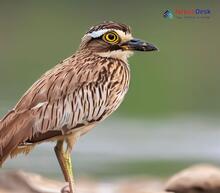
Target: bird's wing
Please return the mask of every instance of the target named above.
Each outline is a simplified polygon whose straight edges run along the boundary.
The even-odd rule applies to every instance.
[[[36,82],[33,85],[24,95],[18,103],[15,108],[16,112],[27,110],[32,108],[45,102],[51,102],[55,101],[71,92],[72,92],[80,86],[85,82],[89,83],[89,82],[94,80],[94,76],[89,76],[93,70],[90,65],[86,62],[80,61],[80,65],[76,64],[79,62],[73,55],[72,57],[68,58],[47,72]]]
[[[52,126],[49,127],[45,125],[50,118],[53,111],[51,109],[56,107],[57,116],[61,116],[64,105],[58,105],[66,99],[68,95],[78,96],[78,100],[80,103],[80,99],[78,91],[92,85],[93,87],[97,86],[97,81],[99,86],[105,81],[102,76],[102,70],[93,67],[97,62],[92,62],[80,60],[75,59],[74,57],[70,57],[61,64],[59,64],[40,78],[25,94],[18,103],[15,108],[4,117],[0,123],[0,164],[4,161],[13,150],[20,144],[26,141],[39,134],[45,134],[52,130]],[[33,124],[35,126],[38,121],[37,128],[39,125],[39,129],[33,128]],[[37,119],[39,115],[43,119]],[[98,92],[98,89],[95,91]],[[63,117],[59,118],[62,119]]]

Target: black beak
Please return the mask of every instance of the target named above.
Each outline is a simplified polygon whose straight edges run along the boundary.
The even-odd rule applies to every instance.
[[[159,49],[155,46],[151,44],[138,39],[133,39],[131,40],[130,40],[122,44],[121,47],[124,50],[139,51],[159,51]]]

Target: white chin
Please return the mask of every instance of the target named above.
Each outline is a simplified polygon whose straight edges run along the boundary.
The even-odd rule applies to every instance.
[[[127,51],[117,50],[113,50],[115,51],[101,52],[97,53],[98,55],[102,57],[113,58],[119,59],[123,61],[127,62],[127,59],[134,53],[131,51]]]

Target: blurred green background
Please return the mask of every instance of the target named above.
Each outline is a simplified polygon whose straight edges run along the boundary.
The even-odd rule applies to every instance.
[[[124,173],[148,173],[156,175],[162,175],[182,167],[191,162],[205,160],[217,160],[219,142],[214,134],[219,126],[218,118],[220,111],[220,91],[219,84],[220,80],[219,49],[220,41],[219,37],[220,31],[220,6],[219,1],[168,1],[158,0],[118,1],[114,0],[110,1],[95,0],[91,1],[58,1],[54,0],[42,1],[25,0],[17,1],[6,1],[0,0],[0,115],[5,114],[40,75],[63,59],[75,52],[80,43],[80,39],[90,26],[107,20],[111,20],[128,24],[132,27],[133,36],[146,40],[154,44],[159,48],[161,52],[147,53],[136,53],[129,61],[132,74],[130,89],[124,102],[114,116],[101,126],[104,130],[98,130],[83,139],[82,145],[77,146],[76,154],[76,165],[82,163],[82,170],[95,174],[100,170],[92,171],[93,166],[89,162],[93,157],[106,163],[119,155],[112,150],[107,161],[102,158],[106,151],[106,144],[103,139],[123,141],[121,145],[125,147],[132,147],[133,138],[135,134],[136,149],[131,149],[130,153],[137,150],[156,153],[139,157],[135,153],[132,158],[120,156],[124,159],[114,161],[115,165],[133,160],[131,165],[125,165]],[[168,9],[172,10],[179,9],[194,9],[197,8],[211,10],[210,18],[199,18],[167,19],[163,18],[163,12]],[[27,167],[28,158],[20,158],[21,162],[9,161],[8,169],[22,167]],[[117,132],[113,132],[111,137],[107,136],[113,131],[110,125],[120,123],[121,135],[117,136]],[[102,150],[95,154],[92,145],[96,139],[101,141],[97,146],[103,146]],[[112,173],[116,175],[119,169],[106,171],[107,163],[99,173],[105,175]],[[190,147],[184,145],[180,147],[177,139],[185,139],[182,144],[187,144],[191,138]],[[208,131],[201,142],[198,136],[201,127],[203,133]],[[41,155],[42,159],[48,155],[38,148],[36,155]],[[175,147],[171,156],[164,148]],[[187,155],[187,150],[195,146],[195,152]],[[158,142],[166,139],[169,143],[158,143],[159,148],[154,149]],[[200,147],[201,143],[207,143],[204,153]],[[166,138],[166,128],[171,132],[172,137]],[[143,143],[139,144],[139,134],[143,136]],[[128,133],[135,128],[136,132],[127,137]],[[173,160],[180,160],[175,164],[179,167],[174,167]],[[153,134],[151,139],[147,137],[152,130]],[[142,124],[135,124],[131,127],[130,122]],[[190,160],[182,161],[185,156]],[[191,132],[185,135],[182,131]],[[166,156],[160,156],[162,151]],[[147,144],[149,140],[154,144]],[[91,151],[87,152],[88,145]],[[193,141],[194,135],[197,141]],[[52,158],[52,150],[49,154]],[[125,150],[121,149],[122,155]],[[215,129],[209,131],[210,127]],[[108,144],[110,150],[112,145]],[[213,151],[208,150],[214,147]],[[209,141],[214,143],[209,145]],[[87,140],[91,142],[87,144]]]

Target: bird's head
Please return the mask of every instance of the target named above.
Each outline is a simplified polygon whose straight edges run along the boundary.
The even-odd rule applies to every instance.
[[[130,27],[124,24],[117,23],[113,22],[105,22],[98,25],[91,27],[87,33],[86,33],[82,39],[81,45],[80,46],[80,50],[92,51],[94,53],[100,56],[104,57],[108,57],[120,59],[126,61],[129,56],[135,51],[154,51],[158,50],[155,46],[151,44],[141,40],[133,38],[132,36]]]

